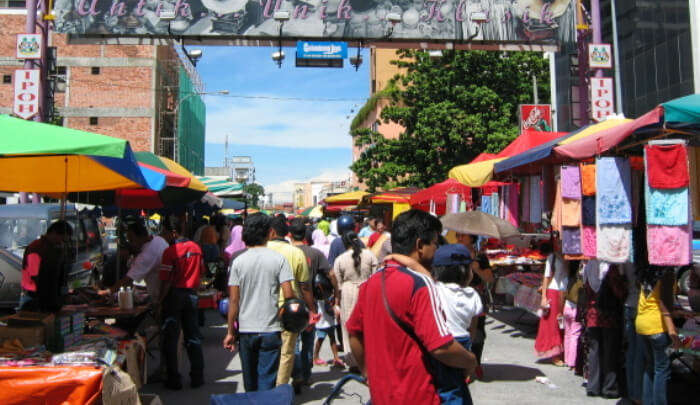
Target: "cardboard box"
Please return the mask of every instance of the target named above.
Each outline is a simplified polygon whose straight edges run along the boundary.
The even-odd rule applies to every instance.
[[[45,328],[41,325],[34,326],[0,326],[0,341],[4,341],[6,339],[12,339],[16,338],[20,340],[25,348],[42,345],[45,344],[46,336]]]
[[[0,326],[0,340],[7,338],[19,338],[23,345],[27,347],[42,345],[46,344],[47,337],[52,335],[54,330],[54,322],[55,318],[53,314],[23,311],[1,318],[0,320],[8,326]]]

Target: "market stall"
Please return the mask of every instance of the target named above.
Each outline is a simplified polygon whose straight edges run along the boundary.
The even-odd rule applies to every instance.
[[[137,388],[142,383],[145,367],[144,341],[133,332],[109,325],[103,318],[132,318],[146,313],[133,306],[135,296],[126,302],[120,298],[121,305],[106,301],[94,291],[87,293],[85,289],[75,289],[67,298],[71,304],[83,304],[78,307],[63,306],[61,310],[50,313],[22,312],[0,319],[0,398],[7,404],[45,403],[50,404],[91,404],[100,400],[105,404],[138,402]],[[138,163],[127,141],[57,126],[0,116],[0,180],[3,190],[33,192],[60,196],[64,201],[67,194],[124,189],[140,189],[155,193],[163,189],[167,181],[182,182],[181,176],[167,176],[160,170]],[[115,383],[115,375],[131,376]],[[99,312],[108,309],[108,315]],[[40,302],[41,296],[32,298]]]
[[[471,187],[465,185],[454,179],[447,179],[428,188],[421,190],[410,196],[410,204],[412,208],[419,209],[440,216],[447,213],[448,199],[453,198],[457,198],[460,202],[464,201],[467,209],[471,209]]]

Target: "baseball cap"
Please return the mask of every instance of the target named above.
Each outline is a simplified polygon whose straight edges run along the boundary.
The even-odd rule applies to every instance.
[[[467,265],[472,262],[472,259],[469,251],[463,244],[447,244],[449,245],[444,245],[438,248],[434,256],[432,266],[438,266],[463,265]]]

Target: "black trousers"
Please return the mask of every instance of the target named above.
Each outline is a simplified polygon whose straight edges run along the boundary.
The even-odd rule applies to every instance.
[[[596,396],[601,395],[605,397],[615,398],[619,397],[618,377],[620,372],[620,363],[622,336],[620,328],[612,328],[589,327],[586,331],[588,339],[588,371],[587,394]]]

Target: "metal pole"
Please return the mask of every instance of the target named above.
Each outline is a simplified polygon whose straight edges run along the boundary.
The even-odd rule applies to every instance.
[[[591,10],[591,14],[593,37],[593,43],[598,44],[602,43],[602,32],[600,11],[600,7],[599,0],[590,0]],[[603,71],[598,68],[595,72],[595,77],[603,77]],[[587,53],[584,57],[588,57]]]
[[[537,85],[537,79],[535,74],[532,75],[533,87],[533,96],[534,104],[539,104],[538,90]]]
[[[549,52],[546,54],[549,60],[550,82],[550,97],[551,111],[552,127],[552,131],[557,132],[558,130],[557,105],[557,92],[556,69],[556,65],[555,61],[556,55],[554,52]]]
[[[621,68],[619,54],[619,43],[617,27],[617,21],[615,0],[611,0],[611,11],[612,23],[613,45],[614,67],[615,94],[617,114],[624,114],[621,85]]]

